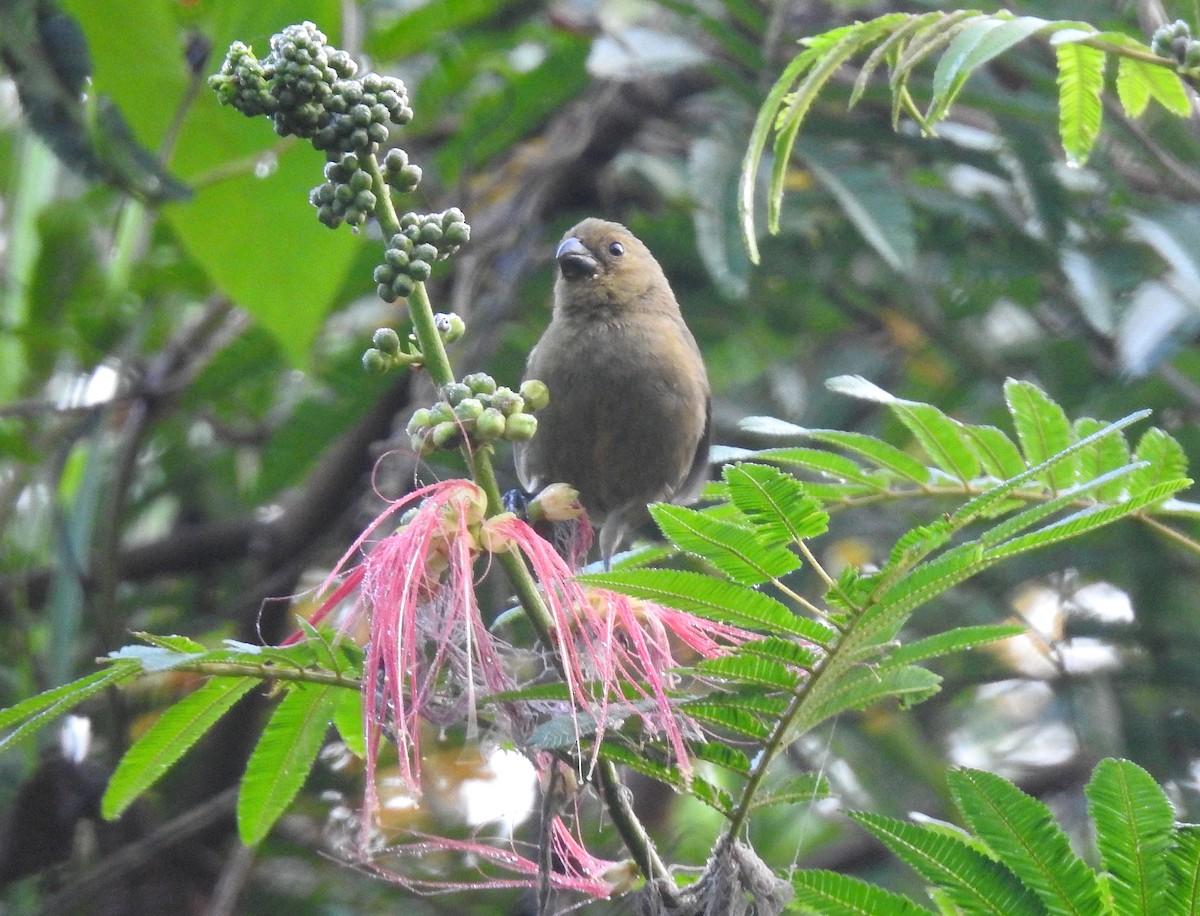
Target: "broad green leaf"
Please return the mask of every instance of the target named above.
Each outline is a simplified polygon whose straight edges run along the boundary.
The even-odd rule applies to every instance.
[[[264,839],[274,824],[292,802],[306,781],[327,734],[335,709],[342,694],[358,695],[354,692],[331,686],[300,684],[291,688],[270,717],[248,761],[238,794],[237,817],[239,834],[245,845],[254,846]]]
[[[407,11],[392,20],[388,28],[368,31],[367,51],[375,59],[394,60],[432,51],[438,42],[452,42],[450,36],[482,21],[502,15],[507,8],[516,5],[514,0],[430,0],[419,5],[402,7]]]
[[[1026,627],[1019,625],[981,625],[958,628],[901,645],[892,651],[879,665],[884,668],[915,663],[957,652],[972,649],[984,644],[1026,633]]]
[[[1200,912],[1200,825],[1181,825],[1176,828],[1173,847],[1169,851],[1166,861],[1169,877],[1164,900],[1166,911],[1177,916],[1197,916]]]
[[[135,663],[124,662],[118,663],[74,681],[38,694],[0,712],[0,731],[16,726],[13,730],[0,737],[0,750],[10,748],[42,727],[99,692],[137,677],[141,672],[141,666]]]
[[[935,122],[944,117],[970,75],[993,59],[1048,25],[1046,20],[1033,17],[1003,18],[998,16],[984,18],[969,23],[956,35],[939,61],[933,77],[933,93],[926,116],[928,122]]]
[[[797,636],[822,646],[827,644],[836,636],[835,631],[825,625],[796,615],[781,603],[762,593],[738,584],[693,572],[661,569],[639,569],[603,574],[590,574],[577,577],[579,583],[609,589],[655,602],[720,622],[763,631],[767,633]]]
[[[164,711],[154,725],[125,752],[104,793],[101,805],[102,814],[107,820],[117,817],[139,796],[148,789],[243,696],[262,682],[257,678],[214,677],[201,687]]]
[[[751,464],[726,465],[722,475],[728,486],[729,501],[753,524],[763,540],[768,543],[794,543],[823,534],[827,530],[828,516],[817,501],[808,496],[803,483],[773,467]]]
[[[1086,163],[1100,130],[1103,111],[1101,97],[1104,85],[1106,55],[1104,51],[1074,42],[1057,44],[1056,53],[1058,69],[1060,138],[1069,165],[1082,166]]]
[[[985,842],[1000,862],[1014,872],[1026,887],[1034,892],[1050,912],[1089,916],[1105,912],[1099,883],[1096,876],[1074,852],[1066,835],[1055,823],[1048,808],[999,776],[981,771],[962,768],[949,771],[947,778],[957,805],[973,831]]]
[[[797,870],[792,873],[790,878],[795,894],[794,902],[809,910],[829,916],[869,916],[873,914],[887,914],[891,916],[925,916],[931,912],[915,903],[910,899],[859,879],[831,871],[815,870]]]
[[[666,537],[682,551],[705,559],[731,579],[744,585],[755,585],[785,576],[800,566],[800,559],[780,543],[765,543],[757,538],[753,529],[726,521],[687,507],[658,504],[651,507],[650,512]]]
[[[965,913],[1001,916],[1039,916],[1045,912],[1039,900],[1005,867],[972,847],[966,840],[943,831],[873,813],[851,812],[849,816],[865,828],[929,883],[940,889]]]
[[[1096,830],[1096,840],[1116,913],[1152,916],[1165,912],[1164,899],[1168,874],[1166,856],[1171,843],[1174,818],[1172,806],[1163,791],[1146,771],[1127,760],[1105,759],[1097,765],[1085,790],[1089,803],[1089,811]]]
[[[1071,426],[1062,408],[1036,386],[1028,382],[1009,379],[1004,383],[1004,394],[1027,464],[1031,466],[1041,464],[1072,445]],[[1055,493],[1069,487],[1075,482],[1075,468],[1072,463],[1058,464],[1045,475],[1045,481]]]

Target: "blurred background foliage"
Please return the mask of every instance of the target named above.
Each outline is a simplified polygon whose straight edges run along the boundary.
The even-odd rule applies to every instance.
[[[548,316],[554,242],[585,214],[624,220],[661,259],[706,356],[715,390],[716,442],[761,447],[737,425],[750,414],[903,438],[879,410],[826,393],[823,379],[852,372],[972,422],[1006,423],[1000,386],[1007,376],[1035,380],[1072,415],[1112,419],[1148,406],[1200,467],[1200,123],[1152,110],[1135,124],[1110,107],[1103,137],[1086,169],[1067,169],[1057,146],[1053,54],[1034,39],[977,74],[935,139],[890,127],[886,86],[847,113],[852,64],[818,102],[791,166],[781,235],[763,241],[763,265],[751,270],[735,223],[736,174],[757,106],[802,37],[886,12],[954,8],[948,4],[789,0],[455,0],[348,2],[329,0],[63,0],[88,38],[96,91],[111,98],[144,148],[159,150],[192,197],[150,208],[67,168],[30,132],[8,78],[0,90],[0,707],[83,673],[137,629],[202,638],[279,639],[294,608],[285,600],[315,583],[379,502],[413,484],[406,437],[390,438],[429,395],[420,377],[366,377],[358,361],[373,329],[402,317],[372,293],[379,240],[319,226],[306,194],[320,179],[321,156],[219,106],[202,84],[235,38],[263,50],[272,31],[308,18],[369,67],[407,80],[417,118],[395,141],[426,171],[413,209],[463,208],[473,241],[430,286],[435,307],[464,315],[469,333],[453,354],[458,372],[484,370],[511,384]],[[825,771],[846,807],[944,816],[946,763],[993,768],[1053,804],[1068,827],[1082,828],[1081,783],[1100,756],[1130,756],[1171,787],[1182,820],[1200,817],[1200,614],[1195,556],[1127,526],[990,572],[916,617],[913,634],[1018,617],[1030,622],[1031,639],[942,663],[943,694],[912,711],[848,716],[793,748],[790,765]],[[0,899],[19,912],[390,912],[406,894],[326,858],[357,776],[334,761],[262,849],[235,846],[231,794],[265,703],[258,697],[191,755],[154,799],[115,826],[96,823],[93,808],[107,768],[165,701],[193,685],[165,676],[154,693],[111,696],[89,708],[95,739],[86,762],[64,760],[55,735],[0,758]],[[911,879],[830,804],[764,810],[750,837],[770,864],[835,867],[912,892]],[[1033,0],[1005,4],[1016,14],[1080,19],[1146,38],[1162,21],[1196,17],[1191,0]],[[940,507],[868,506],[841,513],[821,548],[829,565],[872,562],[904,530]],[[717,826],[710,813],[655,786],[638,785],[639,803],[670,861],[701,865]],[[416,829],[455,810],[464,787],[496,771],[448,747],[440,756],[447,794],[396,822]],[[518,894],[405,902],[417,911],[522,912]]]

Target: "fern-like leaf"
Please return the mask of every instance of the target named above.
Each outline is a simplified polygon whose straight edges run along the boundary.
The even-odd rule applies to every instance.
[[[967,841],[943,831],[873,813],[852,812],[850,816],[889,848],[894,854],[920,874],[924,880],[941,890],[962,912],[1000,916],[1039,916],[1045,912],[1040,900],[1007,868],[973,848]]]
[[[1104,51],[1081,44],[1070,34],[1060,32],[1055,36],[1058,70],[1060,139],[1069,163],[1080,167],[1086,163],[1101,127],[1103,109],[1101,97],[1104,86],[1106,55]]]
[[[832,916],[874,916],[879,913],[894,916],[927,916],[931,912],[906,897],[888,891],[862,880],[830,871],[818,870],[800,870],[792,873],[791,880],[796,902],[806,910]]]
[[[1090,916],[1105,912],[1099,881],[1096,876],[1072,850],[1067,835],[1055,824],[1048,807],[998,776],[978,770],[958,769],[948,773],[948,781],[957,805],[974,833],[984,840],[1000,862],[1017,875],[1026,886],[1034,892],[1051,913]]]
[[[1097,765],[1085,790],[1096,831],[1096,840],[1116,913],[1152,916],[1166,912],[1164,901],[1168,873],[1166,855],[1172,839],[1173,811],[1170,803],[1160,787],[1145,770],[1127,760],[1105,759]]]

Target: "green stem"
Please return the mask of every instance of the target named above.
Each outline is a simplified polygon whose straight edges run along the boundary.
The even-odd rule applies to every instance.
[[[359,678],[339,672],[321,668],[301,668],[265,663],[199,661],[195,662],[184,662],[174,666],[172,670],[189,672],[207,676],[238,677],[254,677],[266,681],[280,681],[317,684],[360,690],[362,685]]]

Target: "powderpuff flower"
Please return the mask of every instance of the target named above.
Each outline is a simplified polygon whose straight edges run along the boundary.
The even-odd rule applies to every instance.
[[[554,548],[523,521],[511,515],[501,515],[484,521],[480,539],[492,552],[507,549],[525,554],[554,622],[555,649],[574,704],[578,733],[579,713],[588,713],[594,723],[595,738],[592,764],[609,721],[633,713],[640,717],[648,733],[663,735],[684,780],[690,779],[691,766],[684,733],[700,734],[694,722],[673,707],[669,694],[677,683],[676,644],[683,644],[702,658],[714,658],[757,636],[753,632],[603,589],[583,587],[573,580],[573,571]]]
[[[365,826],[378,808],[375,765],[384,735],[397,745],[399,782],[414,796],[420,796],[421,720],[442,726],[466,722],[470,733],[474,732],[478,697],[516,688],[501,659],[502,645],[486,630],[475,597],[473,566],[480,549],[476,535],[486,507],[486,497],[476,485],[466,480],[450,480],[421,488],[387,508],[344,554],[321,589],[325,592],[379,528],[401,510],[417,505],[405,524],[372,545],[310,619],[315,626],[353,595],[352,613],[341,625],[346,630],[365,614],[368,636],[363,669],[363,712],[367,751]]]

